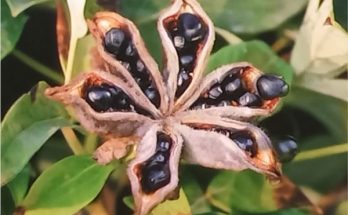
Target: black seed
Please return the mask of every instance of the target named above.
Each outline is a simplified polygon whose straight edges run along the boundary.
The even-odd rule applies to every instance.
[[[127,95],[123,93],[121,93],[117,96],[115,96],[112,104],[112,108],[115,110],[130,110],[132,109],[130,105],[131,105]]]
[[[242,149],[248,153],[249,153],[250,156],[253,157],[256,155],[257,151],[257,146],[252,137],[247,133],[238,133],[236,134],[232,134],[231,139]]]
[[[110,92],[109,88],[108,88],[104,86],[92,86],[87,89],[86,88],[85,99],[86,101],[95,111],[100,112],[104,112],[111,108],[112,103],[113,99],[112,93]]]
[[[201,22],[200,18],[192,14],[188,13],[184,13],[180,15],[178,21],[178,25],[179,33],[180,31],[188,42],[196,41],[202,39],[204,35],[204,28]]]
[[[238,101],[241,106],[256,107],[260,107],[262,104],[262,102],[260,98],[256,95],[252,93],[246,92],[248,93],[246,93],[239,98]]]
[[[123,48],[126,38],[125,34],[122,29],[117,28],[113,28],[106,32],[104,40],[104,46],[107,52],[112,53],[110,54],[118,55]]]
[[[257,86],[258,92],[261,97],[262,98],[268,100],[281,96],[285,96],[288,92],[289,88],[285,81],[278,77],[273,75],[265,74],[260,77],[257,81]]]
[[[152,82],[151,82],[147,73],[143,73],[141,74],[137,74],[137,76],[136,81],[139,86],[142,90],[143,91],[144,91],[151,86]]]
[[[298,151],[298,149],[296,141],[291,137],[287,137],[282,139],[277,142],[276,147],[275,147],[278,153],[279,158],[281,161],[282,162],[288,162],[292,160],[296,155]]]
[[[184,55],[180,57],[180,63],[182,67],[187,68],[192,65],[192,64],[194,61],[194,57],[191,55]]]
[[[174,36],[173,41],[175,48],[179,50],[183,49],[185,45],[185,41],[184,37],[180,36]]]
[[[151,86],[147,88],[144,93],[145,93],[146,97],[157,107],[159,106],[160,100],[159,95],[156,89],[152,86]]]
[[[128,57],[134,57],[138,54],[137,53],[135,46],[134,47],[133,43],[129,43],[125,50],[125,55]]]
[[[179,72],[177,84],[177,88],[176,95],[177,97],[180,96],[185,91],[191,82],[191,77],[187,71],[183,69]]]
[[[170,153],[165,153],[159,152],[155,154],[150,158],[146,161],[146,166],[147,168],[151,168],[153,166],[161,165],[165,165],[168,160],[169,154]]]
[[[154,165],[149,167],[145,166],[144,166],[142,170],[142,175],[141,182],[142,188],[145,193],[149,193],[153,192],[166,185],[170,182],[170,174],[169,167],[166,165]]]
[[[141,73],[145,72],[146,69],[144,63],[140,60],[139,59],[136,63],[136,67],[137,71]]]
[[[232,103],[226,100],[221,100],[223,101],[219,102],[217,106],[222,107],[230,106],[231,104]]]
[[[213,86],[208,92],[209,98],[214,99],[218,98],[223,92],[220,86],[218,85]]]
[[[167,135],[163,133],[159,133],[157,136],[157,144],[156,151],[165,152],[166,152],[170,149],[171,145],[171,140],[170,136]]]
[[[203,98],[199,98],[198,100],[193,103],[193,105],[191,105],[191,109],[206,109],[206,108],[211,106],[209,104],[212,102],[207,99]]]

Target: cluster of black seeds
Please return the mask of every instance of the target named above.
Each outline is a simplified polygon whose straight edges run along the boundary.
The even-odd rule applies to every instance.
[[[160,99],[159,94],[153,82],[149,72],[144,63],[140,58],[138,52],[135,47],[133,43],[132,38],[123,30],[119,28],[111,28],[105,35],[104,42],[104,46],[105,50],[109,53],[123,65],[130,73],[149,100],[158,108],[160,104]]]
[[[238,72],[244,68],[234,68],[223,80],[211,86],[209,90],[202,95],[191,107],[193,109],[205,109],[210,107],[229,106],[231,105],[236,106],[243,106],[255,108],[261,107],[263,103],[263,100],[269,100],[277,97],[286,95],[288,91],[288,85],[280,78],[276,76],[267,74],[263,75],[258,79],[256,84],[257,90],[255,93],[249,92],[244,83],[240,72]]]
[[[254,139],[250,133],[246,131],[237,132],[233,132],[227,129],[217,128],[212,128],[211,131],[217,132],[224,135],[233,141],[251,157],[254,157],[257,153],[257,144],[256,144]]]
[[[150,115],[146,111],[136,106],[129,97],[129,96],[124,93],[121,89],[115,86],[105,83],[98,85],[86,85],[83,90],[83,97],[88,104],[97,112],[113,112],[117,111],[126,112],[135,112],[146,115]]]
[[[199,17],[193,14],[189,13],[181,13],[177,20],[169,23],[167,30],[171,37],[179,58],[180,69],[178,74],[177,87],[175,97],[180,97],[190,84],[192,80],[192,73],[194,68],[197,55],[198,48],[200,43],[204,38],[207,32],[206,27]]]
[[[170,182],[170,173],[169,164],[170,150],[172,143],[171,137],[162,132],[157,132],[157,141],[156,150],[155,154],[151,157],[142,165],[141,170],[141,183],[143,192],[147,193],[151,193],[166,185]]]

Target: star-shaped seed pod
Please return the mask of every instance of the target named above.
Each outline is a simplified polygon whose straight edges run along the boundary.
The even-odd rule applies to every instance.
[[[160,15],[157,26],[163,47],[165,63],[161,74],[156,63],[149,54],[137,29],[133,23],[120,15],[112,12],[99,12],[88,23],[90,31],[96,39],[97,45],[93,61],[94,69],[81,75],[66,85],[48,89],[45,95],[72,107],[80,123],[87,129],[109,139],[95,151],[95,157],[99,163],[107,163],[114,159],[119,159],[126,155],[129,149],[129,144],[134,144],[136,148],[135,157],[129,164],[127,172],[130,180],[135,203],[135,214],[142,215],[146,214],[155,206],[169,197],[178,188],[178,168],[181,157],[189,163],[201,165],[206,167],[233,170],[251,169],[277,179],[281,174],[280,165],[277,159],[268,136],[258,127],[249,122],[255,118],[268,116],[276,107],[281,97],[287,93],[288,85],[279,77],[263,73],[249,63],[245,62],[224,65],[203,78],[203,73],[214,42],[214,27],[210,19],[195,0],[175,0],[171,6]]]

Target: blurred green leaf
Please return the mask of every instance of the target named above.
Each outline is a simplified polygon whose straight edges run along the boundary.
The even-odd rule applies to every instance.
[[[321,192],[327,192],[333,189],[338,185],[346,181],[347,171],[347,153],[342,153],[344,154],[339,154],[325,157],[321,157],[314,159],[292,162],[283,166],[284,173],[296,183],[294,184],[302,185],[313,188],[315,190]],[[317,149],[322,147],[329,146],[335,143],[334,137],[330,135],[318,135],[307,138],[303,140],[299,140],[300,153],[313,148]]]
[[[347,110],[348,104],[342,100],[338,99],[328,96],[309,90],[305,89],[301,87],[294,86],[291,91],[291,92],[284,100],[286,105],[297,108],[309,113],[325,126],[332,135],[333,139],[329,143],[342,143],[346,142],[347,132],[348,127],[346,118],[347,119],[348,115]]]
[[[25,24],[27,20],[27,16],[23,15],[21,15],[15,18],[11,16],[10,10],[8,6],[4,1],[5,0],[1,0],[1,60],[12,51],[19,39]]]
[[[50,0],[6,0],[10,8],[12,15],[15,17],[21,13],[28,8],[34,5],[49,1],[52,1]]]
[[[144,0],[140,1],[136,0],[128,0],[126,1],[120,1],[120,10],[124,16],[128,18],[134,22],[139,25],[139,24],[147,22],[156,20],[161,10],[170,5],[170,1],[168,0]]]
[[[287,83],[291,84],[293,77],[293,70],[290,65],[289,65],[275,54],[269,46],[265,42],[255,40],[255,41],[242,42],[236,45],[230,45],[223,48],[211,55],[206,72],[210,72],[219,67],[223,65],[228,64],[235,62],[246,61],[252,63],[256,67],[261,70],[267,73],[271,73],[283,76]]]
[[[211,208],[205,195],[199,183],[198,183],[196,175],[190,172],[190,170],[186,168],[182,168],[181,170],[182,172],[180,180],[181,183],[184,191],[190,204],[191,210],[193,214],[198,214],[202,213],[211,212]]]
[[[236,0],[217,0],[213,1],[209,0],[200,0],[199,2],[213,21],[218,27],[227,29],[234,33],[245,34],[254,34],[274,29],[299,12],[303,9],[307,2],[303,0],[269,0],[265,1],[253,0],[246,0],[242,1]]]
[[[307,215],[311,214],[298,209],[290,208],[291,209],[287,209],[275,211],[263,213],[257,213],[239,212],[233,213],[233,215]]]
[[[174,215],[183,214],[181,215],[191,214],[191,210],[187,198],[183,189],[180,189],[179,198],[175,200],[167,200],[160,204],[155,207],[150,213],[150,215]],[[127,196],[123,198],[123,201],[129,208],[134,209],[134,201],[132,197],[133,196]]]
[[[22,170],[12,181],[8,183],[8,187],[10,191],[16,205],[20,205],[18,204],[23,200],[26,193],[28,189],[30,176],[30,168],[28,164],[26,167],[22,169]]]
[[[206,195],[211,204],[220,209],[226,212],[231,212],[231,207],[233,211],[235,210],[249,212],[262,212],[271,211],[276,209],[275,203],[273,199],[273,193],[272,188],[268,181],[261,174],[251,171],[235,172],[227,171],[221,173],[215,177],[208,187]]]
[[[61,127],[66,126],[70,124],[66,117],[67,115],[63,106],[45,97],[43,93],[47,86],[44,82],[40,82],[30,93],[24,95],[17,100],[7,113],[4,118],[2,125],[1,158],[1,184],[5,184],[23,169],[26,164],[34,154],[47,140],[54,133]]]
[[[157,206],[152,210],[151,215],[179,215],[177,214],[187,215],[191,214],[191,210],[186,196],[183,190],[184,189],[180,189],[179,198],[175,200],[168,200],[162,203]]]
[[[159,65],[160,67],[162,63],[162,53],[163,55],[161,41],[158,33],[156,29],[156,23],[155,21],[151,21],[151,22],[144,23],[138,26],[142,36],[145,42],[146,46],[151,54],[151,55],[156,61]]]
[[[242,1],[234,0],[217,0],[213,1],[209,0],[200,0],[199,2],[203,8],[218,27],[226,29],[235,33],[254,34],[273,29],[280,25],[303,9],[307,2],[303,0],[270,0],[266,1],[252,0],[246,0]],[[158,0],[145,0],[140,2],[136,0],[128,0],[126,1],[121,1],[121,10],[124,14],[126,16],[137,23],[143,23],[151,20],[155,20],[162,9],[167,7],[170,5],[170,1]]]
[[[103,166],[98,164],[89,156],[70,156],[56,163],[50,168],[41,174],[31,187],[28,194],[24,200],[23,205],[26,209],[26,215],[44,215],[48,214],[52,215],[73,214],[93,200],[102,188],[108,176],[113,169],[112,165]]]

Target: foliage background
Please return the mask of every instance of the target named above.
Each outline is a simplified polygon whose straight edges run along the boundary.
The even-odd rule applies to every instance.
[[[75,123],[61,106],[43,97],[42,91],[47,85],[42,82],[34,88],[32,87],[42,80],[51,85],[61,84],[63,75],[57,51],[55,25],[55,2],[39,0],[1,0],[1,16],[2,104],[1,179],[2,213],[23,212],[23,205],[27,214],[69,214],[87,212],[91,214],[131,214],[132,202],[128,183],[125,173],[125,162],[116,162],[104,167],[99,166],[89,157],[99,140],[96,136],[87,133]],[[241,0],[199,0],[203,7],[211,17],[217,28],[217,38],[209,65],[210,69],[227,62],[248,60],[263,70],[283,75],[292,86],[290,94],[286,97],[281,109],[273,116],[262,121],[261,126],[274,138],[292,134],[297,139],[300,153],[293,161],[283,164],[284,174],[299,187],[291,191],[302,192],[315,204],[320,206],[326,214],[347,214],[347,97],[347,61],[335,61],[341,56],[333,55],[318,56],[312,61],[320,61],[323,69],[311,74],[298,70],[297,64],[290,60],[291,53],[306,53],[308,46],[299,51],[294,49],[294,35],[298,35],[308,1],[301,0]],[[300,198],[292,199],[286,209],[279,208],[272,197],[276,192],[261,175],[247,171],[241,173],[213,170],[195,166],[182,165],[180,175],[182,188],[180,200],[167,202],[154,210],[153,214],[176,214],[180,213],[209,214],[308,214],[301,209],[311,208],[311,203]],[[152,0],[134,0],[114,1],[98,0],[105,6],[114,8],[137,24],[151,52],[158,62],[162,62],[158,36],[154,30],[156,17],[161,9],[167,6],[170,1]],[[333,0],[333,14],[343,29],[334,26],[319,44],[331,42],[330,47],[347,45],[347,2],[343,0]],[[77,49],[73,56],[74,60],[73,71],[82,71],[88,64],[87,52],[90,36],[77,40]],[[88,0],[84,13],[88,18],[101,7],[93,1]],[[346,36],[328,37],[338,30]],[[320,35],[311,35],[303,34],[313,41]],[[331,67],[332,60],[336,62],[337,67]],[[324,53],[332,52],[321,48]],[[75,143],[82,142],[82,147]]]

